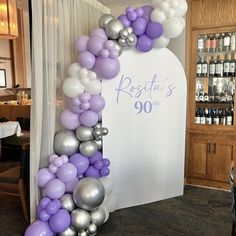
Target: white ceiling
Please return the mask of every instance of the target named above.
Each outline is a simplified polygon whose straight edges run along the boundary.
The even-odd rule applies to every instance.
[[[105,5],[110,8],[115,8],[121,6],[125,6],[140,5],[144,5],[148,3],[151,3],[151,0],[98,0]]]

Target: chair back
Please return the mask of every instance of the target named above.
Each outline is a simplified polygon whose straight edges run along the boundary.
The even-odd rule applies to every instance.
[[[20,159],[21,163],[20,168],[20,179],[21,179],[26,183],[30,182],[29,181],[29,150],[30,145],[29,143],[26,143],[22,144],[22,146],[21,161]]]

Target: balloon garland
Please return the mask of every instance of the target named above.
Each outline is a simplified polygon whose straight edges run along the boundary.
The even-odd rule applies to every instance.
[[[104,14],[99,20],[99,28],[93,30],[89,37],[84,35],[77,38],[75,47],[79,54],[77,63],[73,63],[68,70],[69,77],[65,81],[63,85],[63,91],[67,98],[66,107],[62,112],[60,118],[61,124],[65,129],[58,132],[54,139],[54,147],[55,153],[49,157],[49,164],[47,168],[43,168],[38,171],[38,185],[42,190],[42,198],[37,207],[37,220],[28,226],[24,236],[50,236],[54,235],[67,236],[79,236],[96,235],[97,228],[106,222],[109,217],[109,213],[114,211],[117,207],[117,200],[115,195],[112,191],[112,182],[108,176],[110,163],[109,159],[103,157],[102,150],[102,137],[108,134],[108,129],[102,126],[101,119],[101,113],[105,106],[105,101],[101,94],[102,88],[101,79],[109,80],[117,76],[120,70],[120,64],[118,58],[124,50],[135,48],[141,52],[147,52],[154,48],[162,48],[167,46],[171,38],[175,38],[181,34],[185,26],[184,16],[187,10],[186,0],[152,0],[152,6],[145,6],[138,8],[127,7],[125,13],[115,19],[111,14]]]

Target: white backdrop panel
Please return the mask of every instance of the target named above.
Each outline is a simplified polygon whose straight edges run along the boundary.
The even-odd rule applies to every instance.
[[[153,50],[148,53],[139,53],[135,51],[126,51],[120,56],[121,70],[119,74],[115,79],[108,81],[103,81],[103,95],[106,101],[106,106],[103,112],[103,125],[109,128],[109,135],[104,138],[103,149],[104,147],[104,156],[108,157],[111,161],[111,175],[114,185],[114,190],[118,198],[120,208],[128,207],[164,199],[176,196],[183,194],[184,172],[185,130],[186,108],[186,80],[184,71],[176,56],[169,50],[165,48],[158,50]]]

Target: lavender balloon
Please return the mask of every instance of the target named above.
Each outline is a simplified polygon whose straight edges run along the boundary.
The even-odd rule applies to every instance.
[[[83,51],[80,55],[79,53],[78,62],[79,63],[81,67],[88,69],[92,69],[94,67],[96,59],[94,55],[91,53],[87,51],[84,52]]]
[[[94,111],[86,110],[88,111],[84,111],[80,116],[80,120],[81,124],[82,124],[87,127],[91,127],[95,125],[98,121],[98,117],[97,113],[93,112]]]
[[[100,51],[104,48],[105,39],[101,37],[97,36],[94,36],[90,38],[88,42],[88,45],[87,46],[89,51],[94,55],[98,56]]]
[[[141,17],[142,18],[138,18],[133,22],[132,22],[131,26],[133,29],[134,34],[137,36],[143,35],[145,33],[148,22],[145,18]]]
[[[153,10],[153,7],[149,5],[144,6],[142,7],[143,11],[143,16],[149,23],[151,21],[150,17]]]
[[[97,57],[96,64],[95,62],[95,67],[94,69],[98,76],[104,79],[111,79],[117,76],[120,70],[120,63],[118,60],[118,59],[105,58]]]
[[[105,99],[100,95],[94,95],[96,96],[92,96],[89,102],[90,104],[90,110],[91,110],[98,113],[98,112],[102,111],[105,106]]]
[[[46,184],[44,191],[45,189],[45,193],[49,198],[54,199],[60,198],[65,192],[65,184],[60,180],[56,178],[51,180]]]
[[[126,14],[123,14],[118,17],[118,18],[122,23],[125,27],[129,27],[131,25],[131,21],[127,18]]]
[[[103,164],[102,160],[99,160],[94,163],[94,167],[98,170],[102,169],[103,168]]]
[[[91,94],[87,92],[85,92],[79,95],[79,100],[82,102],[86,102],[90,100],[91,96]]]
[[[37,180],[39,187],[43,187],[45,186],[47,182],[56,177],[55,176],[55,175],[51,173],[48,169],[49,168],[43,168],[38,171],[38,176]]]
[[[39,213],[39,219],[46,222],[47,221],[49,220],[50,216],[51,215],[47,213],[46,210],[41,210]]]
[[[109,39],[108,38],[106,34],[104,29],[100,28],[97,28],[93,30],[91,34],[91,37],[97,36],[103,38],[105,40]]]
[[[108,167],[104,167],[100,170],[100,174],[102,177],[107,176],[109,175],[110,171]]]
[[[46,236],[53,236],[54,234],[49,226],[50,225],[46,222],[44,222],[42,221],[38,220],[29,225],[25,232],[24,236],[34,236],[38,235],[37,236],[41,235]]]
[[[54,199],[54,200],[47,204],[46,208],[46,212],[51,215],[55,214],[61,207],[61,201],[57,199]]]
[[[79,118],[78,114],[76,114],[70,111],[69,109],[65,109],[61,114],[60,120],[63,127],[64,127],[69,130],[74,130],[78,127],[80,126]]]
[[[92,166],[89,166],[89,167],[85,173],[85,176],[88,177],[92,177],[97,179],[101,177],[100,176],[99,170],[98,170]]]
[[[77,174],[77,171],[76,166],[71,163],[65,163],[65,164],[61,166],[58,170],[56,174],[59,179],[64,182],[72,181],[72,180],[76,178]]]
[[[136,47],[137,49],[138,50],[142,52],[146,52],[150,51],[153,47],[154,45],[154,41],[149,38],[145,35],[143,35],[139,37],[137,43]]]
[[[162,24],[161,24],[157,22],[149,22],[147,26],[146,33],[147,36],[151,39],[156,39],[160,37],[161,36],[163,32],[163,28]]]
[[[95,154],[94,156],[93,154],[93,156],[89,158],[90,164],[94,164],[97,160],[98,161],[102,160],[102,156],[103,157],[101,152],[97,151]]]
[[[66,189],[66,193],[72,193],[75,187],[78,182],[78,180],[76,177],[74,180],[66,182],[65,185]]]
[[[78,175],[82,174],[88,169],[89,165],[89,160],[88,158],[84,156],[79,153],[75,153],[77,154],[72,155],[69,160],[69,162],[74,164],[75,165],[77,169],[77,173]]]
[[[43,198],[42,198],[39,204],[39,206],[41,209],[45,209],[47,205],[51,202],[51,199],[47,198],[49,197],[45,197]]]
[[[87,51],[87,45],[89,38],[88,36],[83,35],[79,37],[78,37],[75,42],[75,46],[76,50],[80,53],[86,51]]]

